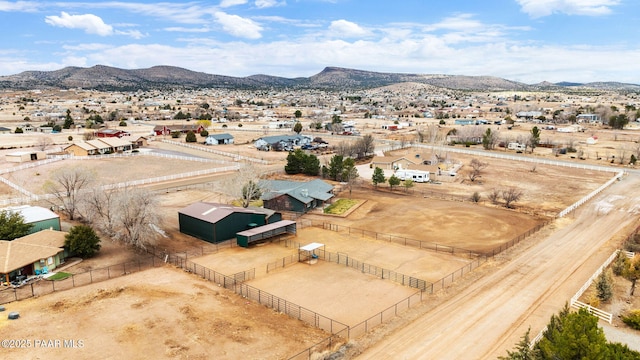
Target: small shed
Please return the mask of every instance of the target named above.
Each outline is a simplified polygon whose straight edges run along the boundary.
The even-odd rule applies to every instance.
[[[258,227],[254,227],[248,230],[236,233],[237,244],[242,247],[247,247],[252,244],[286,233],[292,234],[296,235],[296,222],[289,220],[282,220],[277,222]]]
[[[11,162],[18,163],[31,161],[42,160],[46,159],[46,153],[43,151],[20,151],[14,152],[4,155],[7,162]]]

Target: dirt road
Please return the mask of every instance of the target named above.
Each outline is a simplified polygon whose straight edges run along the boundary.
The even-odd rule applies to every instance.
[[[559,310],[612,252],[614,248],[606,245],[609,239],[633,220],[638,218],[640,196],[631,190],[640,185],[640,176],[631,175],[608,189],[576,211],[570,218],[561,220],[555,225],[558,229],[515,256],[511,261],[491,274],[472,284],[445,303],[428,312],[400,330],[389,335],[362,353],[357,359],[495,359],[513,347],[530,325],[533,338],[543,327],[551,315]]]

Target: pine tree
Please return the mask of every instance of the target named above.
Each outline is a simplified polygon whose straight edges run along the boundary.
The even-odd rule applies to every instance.
[[[384,175],[384,171],[381,168],[377,167],[375,167],[372,177],[372,181],[375,187],[376,186],[377,188],[378,184],[384,183],[386,180],[386,179]]]
[[[518,343],[517,343],[513,351],[507,350],[507,356],[502,356],[498,358],[501,360],[535,360],[540,358],[539,350],[535,347],[531,348],[530,333],[530,327]]]
[[[598,278],[596,283],[597,297],[602,301],[609,301],[613,295],[612,284],[612,279],[608,271],[602,271]]]

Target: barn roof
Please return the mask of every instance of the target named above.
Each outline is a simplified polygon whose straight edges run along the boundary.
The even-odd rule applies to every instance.
[[[225,204],[204,202],[197,202],[179,210],[179,214],[187,215],[188,216],[211,223],[215,223],[219,221],[233,213],[263,214],[268,218],[276,212],[269,209],[254,207],[243,208]]]
[[[319,179],[316,179],[308,182],[298,182],[282,180],[264,180],[264,185],[268,190],[263,194],[262,199],[265,200],[269,200],[277,197],[286,194],[306,204],[316,199],[325,201],[333,197],[332,191],[333,186]]]
[[[20,214],[23,218],[25,223],[32,223],[47,220],[59,218],[59,215],[56,214],[49,209],[37,206],[23,205],[21,206],[17,206],[4,208],[0,210],[4,210]]]

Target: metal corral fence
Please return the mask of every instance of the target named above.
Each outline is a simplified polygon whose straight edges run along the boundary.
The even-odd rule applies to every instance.
[[[354,338],[363,335],[378,326],[398,316],[399,313],[403,312],[420,303],[422,300],[423,293],[419,291],[405,299],[391,306],[377,314],[362,322],[349,328],[348,331],[348,338]]]
[[[504,243],[488,252],[484,253],[485,256],[494,256],[524,240],[528,237],[539,231],[550,223],[547,220],[546,222],[539,224],[509,241]]]
[[[429,289],[429,293],[432,294],[439,290],[443,289],[448,286],[452,284],[455,280],[461,278],[465,274],[470,272],[477,268],[488,260],[488,257],[482,256],[484,257],[479,257],[473,260],[468,264],[462,267],[432,284],[431,285],[431,289]]]
[[[304,220],[298,222],[299,227],[301,228],[313,226],[337,232],[346,232],[351,235],[355,235],[366,236],[374,239],[387,241],[406,246],[410,246],[422,249],[432,250],[438,252],[444,252],[452,254],[467,255],[472,257],[480,255],[473,251],[424,241],[395,235],[380,233],[373,231],[358,229],[326,222],[311,220]]]
[[[559,213],[559,214],[556,216],[560,218],[565,216],[595,196],[617,181],[621,179],[624,174],[622,171],[617,173],[614,177],[589,194],[567,208]]]
[[[342,323],[317,313],[313,311],[276,296],[269,293],[246,284],[240,284],[237,288],[236,292],[240,295],[246,298],[257,302],[267,307],[296,319],[300,320],[310,325],[328,332],[329,333],[335,335],[339,334],[347,339],[349,327]]]
[[[43,279],[29,283],[17,288],[8,287],[0,291],[0,304],[26,299],[31,297],[44,295],[59,291],[65,290],[111,279],[137,272],[164,265],[164,262],[153,256],[148,256],[134,261],[113,265],[107,267],[95,269],[80,273],[74,274],[67,278],[62,280],[49,280]]]
[[[335,344],[344,343],[344,338],[339,335],[333,335],[329,337],[300,352],[290,357],[288,360],[298,360],[311,359],[315,356],[316,359],[322,359],[317,354],[321,354],[326,351],[332,349]]]
[[[387,279],[403,285],[415,288],[426,292],[434,286],[427,281],[406,275],[393,271],[359,261],[344,253],[332,253],[321,248],[315,250],[318,259],[350,267],[364,273],[376,276],[382,279]],[[299,261],[299,255],[292,255],[278,260],[267,265],[267,272],[272,271],[277,268],[283,268]],[[300,248],[302,245],[288,238],[284,238],[279,241],[287,247]]]
[[[170,140],[161,140],[162,142],[167,143],[174,145],[185,147],[201,151],[215,154],[227,157],[230,157],[237,161],[240,160],[244,160],[261,164],[269,164],[269,162],[264,160],[241,155],[209,148],[204,147]]]
[[[269,272],[279,268],[284,268],[287,266],[298,263],[299,259],[298,255],[291,255],[283,258],[273,262],[268,263],[266,268],[266,272],[269,273]]]

